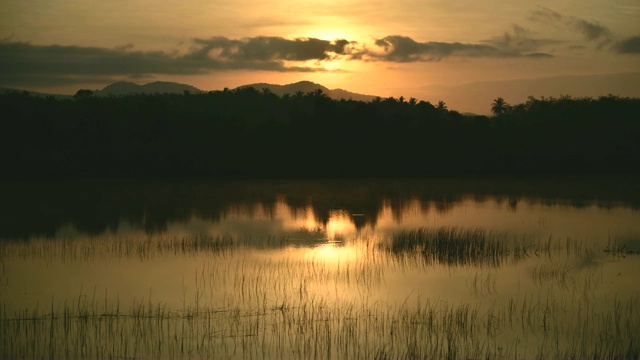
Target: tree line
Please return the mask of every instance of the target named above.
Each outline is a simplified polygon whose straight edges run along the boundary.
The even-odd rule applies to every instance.
[[[466,116],[448,108],[444,102],[437,104],[400,97],[378,98],[370,102],[331,99],[321,91],[279,96],[266,89],[246,88],[197,94],[139,94],[122,96],[100,97],[81,89],[72,100],[30,96],[17,92],[0,95],[2,111],[0,138],[3,166],[9,177],[191,177],[242,178],[420,177],[426,176],[584,174],[637,173],[640,159],[640,99],[609,96],[594,98],[529,98],[525,103],[510,105],[499,97],[490,105],[494,116]]]

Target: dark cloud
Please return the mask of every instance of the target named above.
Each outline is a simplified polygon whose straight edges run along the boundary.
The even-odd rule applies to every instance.
[[[377,39],[372,50],[346,39],[338,39],[331,41],[312,38],[289,39],[263,36],[239,39],[220,37],[192,40],[190,49],[185,53],[179,54],[160,51],[137,51],[131,43],[115,48],[50,45],[45,46],[19,42],[0,41],[0,82],[7,84],[19,83],[32,85],[71,84],[86,82],[108,82],[122,77],[148,78],[158,75],[190,75],[203,74],[218,70],[262,70],[286,72],[304,72],[325,71],[321,62],[337,59],[398,62],[437,61],[450,56],[469,57],[527,57],[540,58],[552,56],[537,51],[538,43],[522,35],[525,30],[514,27],[514,35],[507,35],[498,42],[477,44],[434,42],[418,42],[408,37],[395,35]],[[297,66],[310,62],[315,65]]]
[[[605,44],[611,41],[612,34],[608,28],[593,21],[583,19],[573,16],[564,15],[545,7],[540,7],[532,12],[530,18],[535,21],[545,23],[556,26],[565,26],[572,30],[581,34],[587,40],[597,42],[601,45]]]
[[[545,7],[540,6],[537,10],[532,11],[530,16],[532,20],[537,21],[552,23],[559,23],[564,22],[564,16],[557,12]]]
[[[504,47],[486,44],[472,44],[455,42],[451,43],[439,42],[418,42],[408,37],[398,35],[394,35],[375,40],[375,44],[381,51],[362,50],[364,51],[356,56],[366,59],[400,62],[437,61],[450,56],[467,57],[492,57],[497,58],[514,57],[543,57],[541,53],[537,53],[533,56],[525,51],[511,47]],[[544,57],[553,57],[549,54],[544,54]]]
[[[260,70],[286,72],[309,72],[326,71],[322,63],[336,59],[356,61],[383,61],[399,63],[437,61],[449,57],[491,57],[495,58],[514,57],[547,58],[552,56],[539,50],[542,40],[532,38],[522,27],[514,27],[513,33],[478,44],[451,42],[419,42],[405,36],[395,35],[377,39],[371,48],[346,39],[338,39],[331,41],[312,38],[289,39],[263,36],[238,39],[219,37],[191,40],[190,47],[186,52],[138,51],[130,44],[114,48],[50,45],[36,45],[20,42],[0,41],[0,85],[55,85],[109,82],[121,78],[138,79],[150,78],[160,75],[196,75],[222,70]]]
[[[523,55],[523,56],[531,58],[546,59],[553,58],[554,56],[550,54],[546,53],[541,53],[537,52],[539,53],[530,53]]]
[[[191,64],[187,64],[179,59],[173,58],[164,52],[154,51],[149,52],[131,51],[121,48],[111,49],[92,47],[66,46],[54,45],[44,46],[13,42],[15,43],[0,43],[0,72],[3,76],[13,73],[40,74],[73,75],[89,74],[94,75],[125,75],[133,73],[145,74],[152,73],[192,74],[201,72]]]
[[[634,36],[618,42],[613,46],[613,47],[616,52],[623,54],[640,54],[640,36]]]
[[[262,36],[237,40],[228,39],[223,37],[217,37],[209,39],[196,39],[195,42],[202,47],[192,55],[206,56],[222,62],[234,62],[238,61],[245,62],[288,61],[329,60],[337,54],[344,54],[348,45],[356,43],[343,39],[330,41],[313,38],[302,38],[291,40],[278,37],[265,37]]]
[[[505,52],[520,54],[526,54],[523,56],[536,57],[540,52],[540,48],[546,46],[560,43],[560,41],[551,39],[544,39],[536,38],[531,31],[517,24],[515,24],[510,32],[505,32],[502,36],[483,41],[484,43],[489,44],[498,48]],[[547,57],[553,57],[549,54],[543,54]]]
[[[580,19],[576,19],[574,22],[575,29],[584,35],[586,39],[592,41],[602,40],[609,41],[612,33],[605,27],[595,23]]]
[[[158,51],[135,51],[131,44],[112,49],[95,47],[49,45],[45,46],[19,42],[0,42],[0,82],[6,83],[51,84],[80,83],[91,80],[109,81],[115,77],[134,75],[140,77],[164,74],[179,75],[203,74],[216,70],[226,70],[245,69],[287,72],[304,72],[325,71],[320,64],[316,67],[287,65],[285,61],[304,61],[308,60],[325,61],[345,54],[353,42],[345,40],[328,41],[311,38],[289,40],[278,37],[259,37],[233,40],[222,37],[207,39],[194,39],[192,48],[185,54],[179,55]]]

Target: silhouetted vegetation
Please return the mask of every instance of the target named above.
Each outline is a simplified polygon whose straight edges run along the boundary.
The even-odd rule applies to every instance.
[[[333,101],[320,91],[282,96],[248,87],[200,94],[163,94],[102,97],[80,90],[73,99],[63,100],[29,96],[23,92],[0,95],[3,117],[0,134],[3,171],[8,177],[244,177],[248,178],[317,177],[401,177],[444,175],[506,175],[638,173],[640,159],[640,100],[611,96],[597,98],[531,98],[524,104],[508,105],[500,98],[490,105],[496,117],[464,116],[450,109],[442,102],[435,106],[428,102],[397,98],[377,99],[369,103],[347,100]]]
[[[62,226],[72,224],[79,232],[95,236],[111,231],[115,232],[123,222],[151,234],[165,233],[170,223],[184,223],[195,217],[216,223],[224,218],[230,208],[259,209],[275,209],[280,201],[292,209],[304,210],[311,207],[318,223],[326,225],[333,210],[342,209],[351,214],[360,214],[349,218],[358,230],[368,226],[375,227],[383,206],[389,206],[395,219],[401,219],[403,210],[418,201],[426,210],[445,213],[471,198],[481,202],[487,201],[507,204],[514,211],[524,204],[531,203],[547,206],[569,206],[576,209],[598,207],[609,209],[619,205],[640,211],[640,179],[637,175],[594,179],[549,178],[532,180],[524,179],[394,179],[352,180],[348,179],[291,181],[287,180],[246,181],[174,180],[72,180],[6,181],[0,182],[0,199],[6,216],[0,217],[0,241],[11,239],[27,239],[38,236],[53,237]]]
[[[455,266],[473,265],[478,266],[492,266],[497,267],[503,265],[507,262],[517,262],[526,257],[531,245],[522,239],[510,237],[497,233],[488,232],[482,229],[469,229],[465,230],[448,227],[422,228],[403,232],[393,235],[390,243],[382,248],[398,257],[411,253],[418,253],[426,263],[437,263]]]

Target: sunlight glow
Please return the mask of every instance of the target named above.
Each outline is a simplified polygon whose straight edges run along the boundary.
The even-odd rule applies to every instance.
[[[358,252],[356,248],[352,246],[339,246],[335,244],[323,244],[323,245],[312,248],[305,249],[305,258],[314,261],[319,261],[320,263],[333,264],[342,264],[354,261],[358,259]]]
[[[310,206],[301,211],[295,211],[293,215],[295,219],[293,228],[296,229],[315,230],[321,228],[321,224],[316,220],[316,215],[312,207]]]
[[[347,66],[349,65],[347,61],[339,59],[331,59],[333,60],[329,60],[322,63],[324,69],[330,71],[347,71]]]
[[[357,40],[356,33],[362,30],[353,27],[351,20],[342,16],[330,15],[328,16],[320,16],[312,18],[313,25],[309,25],[304,27],[305,36],[311,37],[319,39],[333,41],[337,39]]]
[[[355,225],[351,219],[349,213],[343,210],[331,210],[329,216],[329,220],[326,225],[325,230],[327,235],[330,239],[334,239],[339,238],[348,234],[353,234],[356,230]]]
[[[309,37],[317,38],[323,40],[333,41],[337,39],[345,39],[350,40],[349,32],[345,31],[342,29],[332,29],[320,28],[317,30],[313,31]]]

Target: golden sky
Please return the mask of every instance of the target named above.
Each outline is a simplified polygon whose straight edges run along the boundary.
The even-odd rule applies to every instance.
[[[101,1],[91,0],[0,0],[0,86],[41,91],[73,94],[79,88],[98,89],[119,80],[143,83],[160,80],[187,83],[204,90],[213,90],[260,82],[283,84],[304,80],[364,94],[447,101],[451,109],[482,112],[480,108],[487,98],[502,96],[510,102],[524,101],[527,96],[558,96],[560,92],[576,96],[596,96],[611,93],[623,96],[640,96],[640,3],[636,0],[497,1],[489,0],[306,1],[120,0]]]

